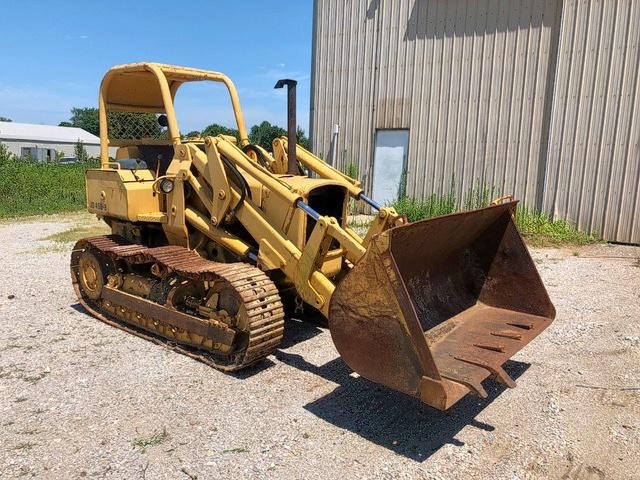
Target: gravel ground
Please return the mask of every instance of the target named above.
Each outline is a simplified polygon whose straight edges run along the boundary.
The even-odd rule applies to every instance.
[[[415,400],[366,381],[349,371],[332,346],[329,332],[308,323],[290,321],[282,348],[259,366],[238,375],[223,374],[193,360],[103,324],[87,315],[78,305],[70,285],[68,270],[69,245],[42,240],[46,235],[71,229],[83,216],[73,216],[0,225],[0,260],[4,280],[0,287],[0,477],[168,479],[211,478],[567,478],[572,479],[637,478],[640,467],[640,265],[638,248],[601,245],[572,250],[535,250],[533,254],[559,314],[553,325],[505,366],[520,385],[511,391],[490,383],[487,401],[468,396],[447,413],[439,412]]]

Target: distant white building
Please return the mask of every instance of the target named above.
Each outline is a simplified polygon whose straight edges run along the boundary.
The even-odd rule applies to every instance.
[[[74,148],[78,140],[82,142],[89,156],[98,158],[100,149],[100,138],[80,128],[10,122],[0,122],[0,142],[8,146],[10,152],[20,157],[32,157],[40,161],[55,160],[58,152],[63,152],[64,156],[74,156]]]

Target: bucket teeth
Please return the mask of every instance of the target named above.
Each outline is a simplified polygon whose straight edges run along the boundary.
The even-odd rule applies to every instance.
[[[516,384],[514,380],[509,377],[509,376],[500,365],[492,364],[480,358],[476,357],[462,357],[458,356],[454,359],[480,367],[487,370],[493,375],[496,380],[510,388],[515,388]]]
[[[474,343],[474,346],[482,349],[497,352],[504,353],[505,349],[506,348],[502,345],[488,344],[484,344]]]
[[[500,331],[492,332],[491,335],[499,337],[512,339],[517,340],[521,340],[522,338],[522,334],[511,330],[504,330]]]

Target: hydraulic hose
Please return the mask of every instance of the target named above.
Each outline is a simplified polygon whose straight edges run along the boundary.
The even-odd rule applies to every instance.
[[[248,193],[250,199],[251,195],[250,189],[246,180],[235,166],[227,159],[223,156],[221,156],[222,161],[231,173],[234,181],[240,190],[240,197],[236,205],[231,208],[230,213],[235,216],[237,209],[241,207],[244,202]]]
[[[249,150],[255,153],[260,164],[265,168],[271,172],[270,162],[266,158],[262,150],[254,145],[252,144],[248,144],[241,148],[246,154]]]
[[[256,155],[260,164],[269,171],[273,173],[272,171],[270,162],[266,158],[263,151],[257,147],[253,144],[248,144],[241,148],[246,154],[249,150],[257,154]],[[298,167],[298,171],[300,175],[305,175],[304,169],[301,166],[299,161],[296,161]]]

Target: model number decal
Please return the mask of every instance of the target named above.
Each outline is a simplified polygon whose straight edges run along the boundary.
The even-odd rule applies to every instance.
[[[95,210],[106,211],[107,209],[106,203],[102,202],[97,202],[91,201],[90,204],[90,208]]]

